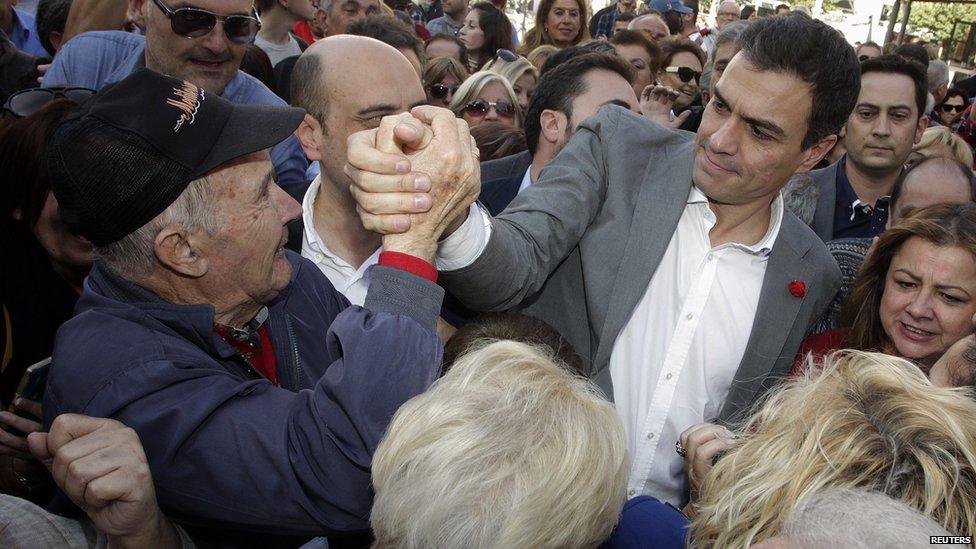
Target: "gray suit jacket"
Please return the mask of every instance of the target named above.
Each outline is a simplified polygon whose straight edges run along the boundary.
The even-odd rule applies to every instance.
[[[836,177],[839,164],[835,163],[824,168],[810,172],[809,175],[820,191],[812,225],[811,226],[815,233],[825,242],[833,240],[833,229],[835,212],[836,192]]]
[[[526,151],[519,153],[502,158],[481,163],[481,181],[486,182],[498,179],[517,177],[523,177],[526,169],[532,164],[532,156]]]
[[[645,290],[671,239],[690,193],[694,152],[694,134],[665,129],[619,107],[603,107],[598,115],[584,122],[564,150],[543,170],[540,180],[521,193],[493,223],[493,233],[483,254],[471,266],[441,274],[445,285],[467,305],[480,311],[518,308],[549,323],[569,340],[586,364],[590,374],[612,399],[608,365],[613,344]],[[841,274],[817,235],[787,211],[768,263],[750,339],[719,419],[732,424],[777,379],[787,374],[804,336],[835,294]],[[791,297],[788,286],[791,280],[805,280],[808,289],[804,298]]]

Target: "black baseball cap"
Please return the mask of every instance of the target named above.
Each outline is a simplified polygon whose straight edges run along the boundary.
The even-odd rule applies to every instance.
[[[53,192],[58,201],[60,217],[72,231],[99,246],[117,241],[149,222],[174,202],[192,181],[238,157],[272,147],[290,136],[304,117],[303,109],[284,106],[236,104],[187,82],[143,68],[121,81],[106,87],[84,103],[53,131],[47,149],[48,163]]]

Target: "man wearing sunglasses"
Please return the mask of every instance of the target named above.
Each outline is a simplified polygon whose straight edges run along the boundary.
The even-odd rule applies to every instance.
[[[846,123],[844,143],[847,151],[837,162],[825,168],[811,172],[810,176],[821,190],[812,226],[815,232],[825,241],[841,238],[872,238],[884,230],[888,220],[889,196],[915,144],[919,142],[928,124],[925,108],[927,92],[925,69],[917,63],[897,55],[884,55],[861,63],[861,85],[856,107]]]
[[[84,33],[67,42],[54,60],[43,81],[44,87],[80,87],[98,90],[108,84],[120,81],[142,67],[190,81],[209,93],[216,94],[234,103],[251,104],[285,105],[283,101],[257,80],[239,69],[247,45],[252,43],[261,25],[251,0],[133,0],[143,15],[146,25],[146,37],[123,32],[105,31]],[[296,139],[290,136],[272,148],[271,153],[279,183],[293,197],[301,197],[307,185],[305,174],[308,164]]]
[[[926,78],[927,76],[928,91],[933,96],[934,105],[941,105],[944,101],[948,92],[950,75],[948,66],[943,60],[933,60],[928,63]],[[929,120],[929,125],[938,125],[939,116],[934,110],[928,114]]]

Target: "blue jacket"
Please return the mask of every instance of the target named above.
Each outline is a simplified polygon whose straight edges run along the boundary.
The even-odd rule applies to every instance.
[[[639,496],[627,501],[622,511],[620,520],[611,537],[601,545],[600,549],[683,549],[686,544],[690,522],[679,510],[650,496]]]
[[[367,529],[372,497],[370,478],[371,457],[397,407],[435,381],[442,361],[442,345],[434,329],[443,293],[437,285],[401,270],[376,266],[364,307],[350,306],[312,262],[286,251],[293,268],[291,283],[267,308],[267,321],[277,361],[278,388],[251,369],[232,347],[213,332],[214,308],[210,305],[173,305],[96,262],[72,318],[58,332],[44,403],[45,427],[60,413],[71,412],[113,418],[136,430],[145,448],[162,510],[181,523],[233,531],[247,530],[300,535]]]
[[[43,87],[60,87],[73,86],[99,90],[105,86],[122,80],[140,68],[145,67],[146,37],[120,31],[93,31],[80,34],[68,41],[55,57],[43,80]],[[292,135],[269,150],[275,169],[279,186],[300,203],[308,186],[305,176],[308,162],[296,137]],[[256,104],[282,106],[286,103],[255,78],[238,69],[220,95],[229,101],[239,104]]]

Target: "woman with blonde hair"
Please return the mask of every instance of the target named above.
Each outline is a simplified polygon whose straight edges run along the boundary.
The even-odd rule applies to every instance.
[[[910,165],[925,157],[937,156],[955,159],[972,168],[974,161],[973,151],[965,140],[945,126],[936,126],[926,128],[920,141],[912,147],[913,149],[906,164]]]
[[[485,121],[501,121],[518,128],[522,127],[522,114],[514,91],[508,81],[500,75],[489,71],[480,71],[473,74],[461,84],[449,106],[456,116],[467,121],[471,128]]]
[[[527,60],[540,72],[545,63],[551,55],[560,50],[554,46],[546,44],[537,47],[531,50],[526,56]]]
[[[535,14],[535,26],[527,32],[519,52],[525,54],[530,52],[542,45],[551,45],[561,49],[578,44],[590,38],[589,31],[585,23],[588,19],[587,12],[587,4],[582,0],[541,0]]]
[[[452,57],[440,57],[429,60],[423,72],[422,80],[427,98],[427,105],[448,108],[460,86],[469,76],[467,69],[456,59]]]
[[[506,78],[512,86],[521,109],[523,113],[527,111],[529,101],[534,90],[539,77],[539,71],[525,56],[517,55],[506,49],[501,49],[497,54],[495,58],[484,66],[483,70],[494,72]]]
[[[703,480],[697,514],[692,529],[697,548],[744,548],[777,535],[789,510],[806,495],[825,488],[859,488],[883,493],[928,515],[950,532],[976,532],[976,403],[961,389],[934,387],[911,362],[881,354],[848,351],[828,356],[822,370],[812,369],[809,375],[791,381],[771,397],[740,431],[736,447],[719,460]]]

